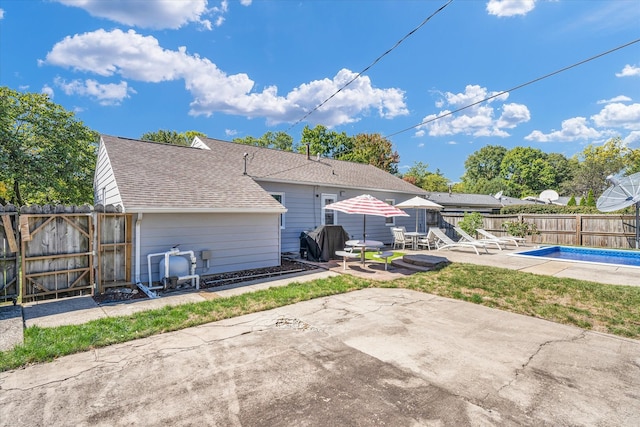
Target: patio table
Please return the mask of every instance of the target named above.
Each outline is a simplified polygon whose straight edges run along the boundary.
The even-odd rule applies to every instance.
[[[404,235],[412,238],[412,246],[413,250],[417,250],[418,246],[417,246],[419,238],[422,237],[426,237],[428,233],[418,232],[405,232]]]
[[[370,240],[348,240],[345,244],[352,247],[361,249],[361,262],[364,266],[365,262],[365,252],[367,248],[378,249],[384,246],[384,243],[380,241]]]

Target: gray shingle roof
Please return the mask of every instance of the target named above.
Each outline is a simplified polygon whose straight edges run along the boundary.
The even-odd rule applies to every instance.
[[[241,144],[227,142],[209,138],[199,138],[211,149],[210,154],[219,159],[223,159],[238,170],[242,171],[244,167],[243,154],[247,152],[247,173],[257,181],[272,181],[360,189],[364,191],[380,191],[395,192],[416,195],[425,195],[425,191],[405,181],[374,166],[370,165],[317,157],[303,154]]]
[[[502,196],[499,200],[491,195],[459,193],[437,192],[430,192],[426,198],[444,206],[450,206],[473,207],[477,208],[481,207],[498,209],[503,206],[526,204],[531,204],[531,202],[512,197]]]
[[[285,212],[282,206],[249,177],[242,174],[242,170],[227,162],[212,162],[210,151],[194,148],[107,136],[102,137],[122,199],[125,210],[131,212],[172,210],[214,212]]]
[[[307,155],[233,143],[207,138],[201,138],[209,150],[102,135],[102,137],[126,211],[178,210],[234,212],[239,211],[248,212],[283,211],[283,207],[256,182],[268,181],[362,189],[363,192],[373,190],[419,195],[424,195],[425,191],[373,166],[329,159],[308,159]],[[244,153],[247,153],[247,175],[244,175]]]

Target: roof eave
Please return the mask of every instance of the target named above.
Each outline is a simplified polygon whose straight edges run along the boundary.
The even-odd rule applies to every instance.
[[[138,207],[134,206],[122,210],[128,213],[231,213],[249,213],[272,214],[282,214],[287,212],[287,208],[208,208],[191,208],[175,207],[177,208],[169,207]]]

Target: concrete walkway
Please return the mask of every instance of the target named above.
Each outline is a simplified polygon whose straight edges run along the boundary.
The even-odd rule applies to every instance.
[[[0,373],[0,426],[124,425],[169,426],[195,425],[226,426],[569,426],[637,426],[640,419],[640,342],[607,335],[409,290],[374,288],[323,298],[59,358],[53,362]]]

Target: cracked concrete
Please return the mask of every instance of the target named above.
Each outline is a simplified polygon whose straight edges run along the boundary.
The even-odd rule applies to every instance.
[[[350,425],[561,426],[637,426],[640,419],[640,346],[639,342],[417,292],[397,289],[369,289],[323,298],[60,358],[53,362],[0,373],[0,426],[108,425],[113,426],[135,425],[314,426]]]

